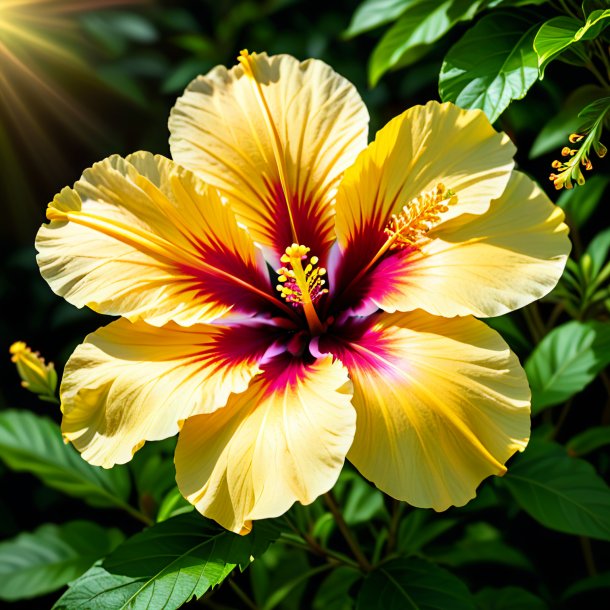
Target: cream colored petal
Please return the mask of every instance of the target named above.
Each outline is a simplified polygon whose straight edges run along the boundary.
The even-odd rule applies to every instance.
[[[176,434],[183,420],[195,414],[212,412],[225,404],[230,393],[239,393],[246,389],[251,377],[259,372],[258,364],[271,341],[264,329],[253,327],[230,327],[199,325],[186,328],[171,323],[161,328],[120,319],[91,334],[76,349],[65,368],[60,393],[63,414],[62,429],[65,438],[73,443],[88,462],[106,467],[127,462],[146,440],[160,440]]]
[[[255,240],[278,254],[294,242],[310,246],[314,255],[323,256],[334,238],[332,208],[337,185],[342,173],[367,145],[368,113],[355,88],[323,62],[313,59],[302,62],[288,55],[242,54],[240,64],[228,70],[220,65],[191,83],[172,111],[169,123],[171,133],[170,144],[173,158],[227,194],[240,220],[247,226]]]
[[[421,311],[405,314],[381,314],[372,328],[350,333],[353,340],[320,346],[344,361],[354,385],[353,403],[357,412],[357,431],[348,458],[362,474],[389,495],[419,507],[431,507],[440,512],[452,505],[461,506],[475,496],[477,486],[489,475],[503,475],[508,457],[527,446],[530,428],[529,390],[526,377],[517,359],[497,333],[473,318],[437,318]]]
[[[495,132],[484,113],[478,110],[463,110],[450,103],[430,102],[424,106],[415,106],[396,117],[378,132],[375,139],[346,172],[337,196],[336,230],[340,244],[344,247],[365,228],[382,232],[392,214],[399,211],[414,198],[433,189],[440,183],[457,193],[458,203],[443,216],[443,221],[464,214],[481,214],[487,210],[492,199],[499,197],[505,188],[514,164],[513,159],[515,148],[506,134]]]
[[[215,190],[207,187],[194,175],[168,159],[142,152],[124,158],[113,156],[86,170],[73,189],[65,188],[49,205],[47,215],[51,222],[40,229],[36,241],[40,271],[54,291],[78,307],[87,306],[101,313],[124,316],[134,321],[141,318],[159,327],[170,320],[186,325],[213,320],[231,310],[252,313],[266,306],[275,297],[266,297],[270,292],[267,275],[258,269],[256,251],[248,234],[238,226],[231,210],[223,204]]]
[[[352,285],[355,277],[359,283],[368,270],[378,262],[388,239],[386,232],[393,214],[398,214],[418,196],[430,193],[440,185],[456,194],[458,201],[438,217],[438,224],[466,214],[482,215],[489,207],[491,201],[502,194],[508,182],[514,163],[512,158],[515,148],[506,134],[494,131],[484,113],[478,110],[463,110],[450,103],[430,102],[424,106],[415,106],[392,120],[377,134],[375,139],[346,172],[338,190],[336,206],[336,232],[344,262],[335,284],[335,292],[352,305],[360,290]],[[420,220],[426,223],[425,213]]]
[[[450,316],[471,314],[482,317],[500,315],[521,307],[545,295],[555,287],[563,271],[571,246],[562,210],[553,204],[535,182],[515,171],[504,194],[493,202],[486,214],[460,218],[439,227],[421,249],[405,256],[388,259],[371,272],[370,299],[386,311],[405,311],[421,308],[435,315]]]
[[[231,397],[225,407],[213,413],[189,418],[180,432],[175,458],[178,487],[183,495],[204,515],[215,520],[228,529],[241,534],[250,532],[252,520],[280,516],[296,501],[308,504],[321,494],[329,490],[336,481],[353,438],[355,427],[355,413],[351,403],[351,388],[345,368],[330,357],[323,357],[307,367],[296,361],[290,363],[283,359],[266,368],[264,373],[252,381],[247,391]]]

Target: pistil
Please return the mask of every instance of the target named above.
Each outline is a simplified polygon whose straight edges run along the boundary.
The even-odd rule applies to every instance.
[[[314,256],[303,266],[310,248],[294,243],[286,249],[280,260],[287,265],[277,270],[279,283],[276,288],[284,299],[294,307],[302,309],[307,320],[310,331],[314,336],[322,333],[324,328],[318,316],[314,306],[316,301],[329,291],[324,286],[326,282],[323,277],[326,273],[326,269],[316,266],[318,262],[318,257]]]

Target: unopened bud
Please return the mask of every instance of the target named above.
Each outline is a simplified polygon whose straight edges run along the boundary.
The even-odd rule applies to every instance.
[[[33,352],[23,341],[17,341],[10,346],[11,361],[16,365],[17,371],[22,381],[21,385],[31,392],[38,395],[40,399],[50,402],[59,402],[55,396],[55,392],[57,385],[57,374],[52,363],[46,364],[44,360],[37,352]]]

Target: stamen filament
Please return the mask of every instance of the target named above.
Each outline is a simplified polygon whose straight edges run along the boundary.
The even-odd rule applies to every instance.
[[[306,246],[295,244],[286,248],[285,253],[280,259],[282,263],[290,264],[290,268],[284,267],[278,269],[278,279],[281,283],[277,285],[277,289],[285,300],[295,306],[302,308],[308,323],[309,329],[314,336],[322,333],[324,329],[315,309],[314,304],[323,294],[328,293],[327,289],[322,288],[326,281],[321,278],[327,273],[324,268],[316,268],[318,257],[313,256],[304,268],[303,263],[310,249]]]

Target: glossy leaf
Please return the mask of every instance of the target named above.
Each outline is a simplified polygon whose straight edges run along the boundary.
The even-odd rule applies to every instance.
[[[389,561],[370,572],[365,579],[357,599],[356,610],[438,610],[446,608],[453,610],[474,610],[475,604],[466,586],[457,577],[433,564],[417,558],[402,558]]]
[[[593,11],[584,23],[572,17],[562,16],[554,17],[542,25],[536,35],[534,42],[534,48],[538,56],[538,63],[541,79],[544,75],[544,70],[549,63],[572,45],[580,41],[595,39],[606,26],[610,25],[610,9]]]
[[[443,63],[439,78],[439,90],[442,101],[451,101],[466,109],[483,109],[491,122],[495,121],[513,100],[522,99],[530,88],[538,78],[537,56],[533,49],[534,29],[529,21],[519,16],[500,13],[493,13],[479,20],[448,52]]]
[[[0,543],[0,599],[11,601],[31,598],[54,591],[82,574],[96,561],[113,550],[124,537],[119,530],[106,528],[87,521],[74,521],[62,525],[44,524],[32,533],[22,533],[15,538]]]
[[[343,34],[344,38],[351,38],[370,30],[395,20],[410,6],[417,4],[420,0],[366,0],[358,6],[353,15],[349,26]]]
[[[525,367],[532,393],[532,411],[535,415],[546,408],[563,402],[582,390],[597,376],[598,372],[610,363],[610,325],[591,321],[585,323],[572,321],[555,328],[540,342],[526,362]]]
[[[583,460],[568,456],[564,448],[555,443],[539,440],[532,440],[526,451],[513,462],[502,481],[507,487],[521,508],[545,527],[566,533],[605,540],[610,540],[610,489],[589,463]]]
[[[440,2],[436,0],[421,0],[408,8],[399,19],[385,34],[374,49],[370,59],[369,72],[369,79],[371,86],[375,86],[383,74],[392,68],[408,66],[418,60],[430,50],[430,45],[439,39],[451,29],[458,22],[472,19],[479,9],[482,0],[444,0]]]
[[[130,480],[126,468],[118,467],[108,470],[89,465],[71,445],[64,444],[59,426],[48,418],[38,416],[28,411],[7,410],[0,413],[0,458],[5,461],[10,468],[17,471],[25,471],[35,475],[45,484],[68,494],[82,499],[92,506],[105,507],[126,507],[130,491]]]
[[[198,515],[189,514],[179,516],[154,526],[132,537],[116,549],[104,562],[102,567],[95,567],[73,583],[53,608],[59,610],[72,610],[77,607],[98,610],[129,608],[135,610],[142,608],[171,610],[179,607],[194,597],[199,598],[210,588],[222,582],[237,564],[248,565],[251,557],[262,554],[277,535],[275,528],[266,522],[257,523],[251,535],[242,537],[227,531]]]

